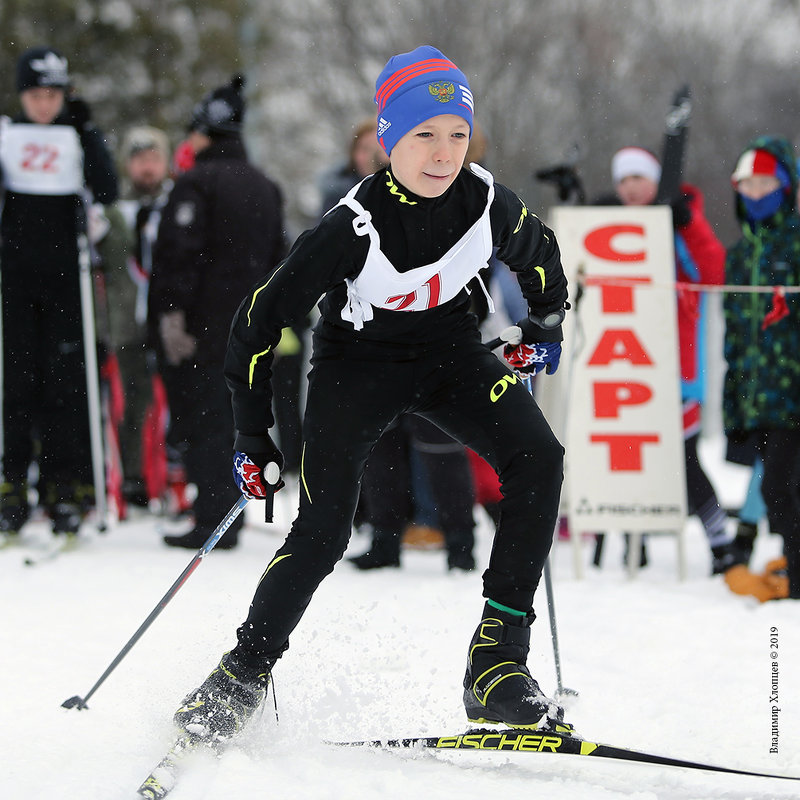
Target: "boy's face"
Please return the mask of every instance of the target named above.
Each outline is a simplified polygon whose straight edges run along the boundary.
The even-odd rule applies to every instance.
[[[35,124],[51,124],[64,107],[65,93],[63,88],[43,87],[34,87],[21,91],[20,100],[25,116]]]
[[[391,169],[398,180],[407,188],[421,197],[434,198],[442,195],[454,182],[463,164],[469,142],[470,132],[469,124],[459,115],[444,114],[430,118],[407,133],[396,143],[390,154]]]
[[[777,190],[781,185],[779,179],[771,175],[757,174],[741,179],[737,184],[737,191],[748,199],[756,201]]]
[[[630,206],[649,205],[655,200],[658,189],[658,184],[650,178],[638,175],[629,175],[618,182],[616,186],[616,191],[623,205]]]

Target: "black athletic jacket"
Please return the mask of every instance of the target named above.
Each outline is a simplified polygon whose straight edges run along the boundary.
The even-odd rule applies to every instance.
[[[315,329],[315,357],[351,358],[381,362],[412,359],[418,354],[445,346],[449,342],[477,335],[476,317],[469,310],[469,296],[465,290],[446,303],[424,311],[402,312],[374,308],[374,318],[357,331],[340,316],[346,301],[345,278],[354,278],[363,266],[369,246],[369,237],[356,235],[353,227],[354,211],[342,205],[326,215],[316,227],[300,236],[285,261],[255,286],[239,307],[231,328],[225,364],[225,376],[232,395],[238,449],[258,450],[259,440],[272,425],[270,377],[271,351],[280,339],[280,330],[302,318],[317,302],[322,316]],[[364,180],[355,197],[369,212],[381,238],[381,249],[398,271],[405,271],[439,260],[464,234],[485,210],[488,187],[480,178],[464,168],[454,183],[440,198],[422,198],[406,190],[383,170]],[[498,258],[515,271],[531,310],[541,314],[563,307],[567,297],[567,284],[554,234],[507,188],[495,182],[495,196],[489,215]],[[543,333],[542,339],[561,339],[560,331]],[[545,270],[544,292],[537,266]],[[390,183],[401,189],[392,193]]]
[[[159,315],[177,309],[185,312],[188,331],[198,338],[197,359],[218,369],[222,365],[230,322],[243,295],[264,272],[273,268],[286,254],[281,191],[275,183],[248,161],[246,149],[238,136],[214,138],[210,146],[198,154],[195,166],[177,178],[161,217],[157,241],[153,251],[153,270],[149,292],[149,319],[155,341]]]

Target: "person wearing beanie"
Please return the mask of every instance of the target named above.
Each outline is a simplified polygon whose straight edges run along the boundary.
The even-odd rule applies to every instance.
[[[181,454],[187,481],[198,489],[191,516],[183,516],[184,528],[164,537],[165,545],[197,550],[216,526],[230,483],[230,468],[218,455],[229,450],[233,422],[229,395],[221,379],[228,330],[238,303],[251,286],[286,254],[282,194],[277,184],[249,162],[241,132],[245,109],[240,76],[234,76],[230,83],[209,93],[194,109],[189,125],[195,156],[194,166],[178,176],[162,212],[153,251],[147,318],[159,372],[165,387],[170,420],[167,435],[168,450]],[[219,545],[230,549],[238,544],[239,519]]]
[[[111,204],[117,197],[117,178],[102,133],[92,124],[89,106],[73,94],[66,57],[51,47],[35,47],[23,53],[17,61],[16,82],[22,111],[14,117],[0,116],[0,189],[4,194],[0,223],[2,275],[3,387],[3,482],[0,488],[0,533],[15,537],[31,515],[33,494],[29,494],[28,478],[33,461],[38,463],[37,495],[40,507],[50,516],[54,534],[75,534],[84,516],[94,503],[94,495],[80,283],[80,243],[86,240],[88,203]]]
[[[780,136],[761,136],[750,142],[739,157],[732,174],[736,215],[743,236],[726,251],[726,283],[755,289],[748,291],[728,290],[722,299],[725,323],[724,354],[727,365],[723,390],[723,422],[729,445],[756,453],[763,462],[762,492],[770,531],[781,535],[784,549],[759,575],[742,564],[726,573],[725,580],[734,593],[755,596],[761,601],[789,598],[800,599],[800,355],[800,296],[795,292],[782,292],[783,288],[800,286],[800,222],[796,206],[798,182],[796,158],[790,141]]]
[[[564,451],[517,373],[554,372],[558,365],[568,292],[556,237],[520,199],[482,167],[463,164],[472,131],[474,102],[465,73],[435,47],[425,46],[391,57],[376,81],[377,138],[391,162],[359,183],[311,230],[301,235],[287,257],[245,295],[230,327],[224,374],[232,395],[236,433],[233,473],[245,498],[266,498],[280,487],[281,453],[271,438],[271,361],[281,331],[319,304],[304,420],[299,512],[286,539],[261,576],[246,619],[238,629],[236,645],[198,688],[188,694],[175,716],[176,725],[206,738],[229,737],[243,726],[264,700],[272,671],[322,579],[332,571],[348,546],[364,465],[378,437],[403,413],[419,414],[482,456],[498,471],[504,492],[491,558],[483,574],[484,613],[467,649],[467,675],[454,678],[469,720],[557,730],[564,711],[544,695],[527,668],[534,598],[558,516]],[[506,332],[511,369],[481,342],[466,286],[486,264],[494,250],[516,274],[531,314]]]
[[[702,407],[705,397],[705,331],[706,301],[704,293],[691,291],[678,291],[677,318],[683,421],[686,486],[689,513],[697,516],[703,526],[710,549],[712,575],[721,574],[734,565],[746,561],[749,554],[745,545],[736,540],[713,487],[699,459],[697,448],[701,426]],[[723,280],[724,250],[705,215],[703,195],[696,186],[683,182],[679,195],[671,204],[674,238],[676,281],[683,283],[721,284]],[[618,150],[611,159],[611,172],[615,196],[610,200],[597,200],[598,205],[606,202],[630,206],[644,206],[655,204],[661,177],[661,163],[650,150],[637,146],[627,146]],[[647,562],[643,544],[641,563]],[[599,562],[600,554],[597,550],[594,563]]]
[[[246,79],[241,75],[234,75],[229,83],[210,92],[194,107],[188,128],[190,132],[196,132],[211,137],[240,136],[245,110],[245,102],[243,94]]]

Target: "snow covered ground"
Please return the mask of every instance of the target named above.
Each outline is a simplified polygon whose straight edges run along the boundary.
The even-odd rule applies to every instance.
[[[403,569],[361,575],[342,562],[321,587],[275,672],[280,723],[268,709],[220,759],[199,758],[171,796],[176,800],[283,798],[298,800],[549,798],[584,800],[678,800],[798,798],[800,783],[662,768],[579,757],[519,753],[393,753],[330,748],[322,740],[463,732],[461,686],[466,648],[481,609],[480,574],[448,575],[442,552],[405,552]],[[289,503],[282,501],[276,525],[264,527],[255,504],[247,507],[249,526],[238,550],[211,553],[82,712],[60,708],[66,697],[86,693],[182,571],[193,553],[164,548],[151,517],[115,525],[103,536],[88,527],[85,547],[52,562],[26,568],[20,547],[0,552],[0,683],[6,695],[0,707],[1,797],[8,800],[129,799],[171,742],[171,714],[185,692],[202,680],[232,641],[256,583],[289,524]],[[575,579],[569,542],[557,543],[553,565],[564,684],[579,691],[567,715],[585,738],[744,769],[800,775],[800,605],[790,601],[762,605],[730,594],[720,578],[709,578],[709,555],[701,529],[691,520],[688,529],[689,579],[678,583],[674,539],[665,536],[650,541],[650,565],[631,580],[622,569],[622,537],[609,537],[602,569],[587,568],[584,580]],[[700,450],[724,501],[735,506],[743,495],[747,472],[721,462],[721,442],[711,441]],[[547,692],[556,689],[552,647],[542,589],[529,664]],[[756,544],[755,567],[779,553],[780,539],[762,534]],[[34,523],[24,535],[32,550],[50,539],[44,523]],[[482,515],[478,551],[482,565],[488,560],[491,534]],[[779,705],[779,753],[770,753],[773,705]],[[778,704],[771,702],[773,660],[779,664]],[[353,536],[352,554],[367,547],[363,537]],[[780,641],[775,659],[769,638],[774,627]],[[584,562],[591,562],[591,545],[585,545]]]

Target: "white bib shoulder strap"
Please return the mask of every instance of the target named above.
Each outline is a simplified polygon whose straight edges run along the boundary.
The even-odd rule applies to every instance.
[[[353,221],[353,228],[358,236],[368,235],[379,243],[379,237],[377,231],[371,223],[372,216],[355,197],[356,194],[363,183],[368,178],[364,178],[349,190],[347,194],[338,201],[326,214],[329,213],[339,206],[345,206],[351,209],[356,215]]]

